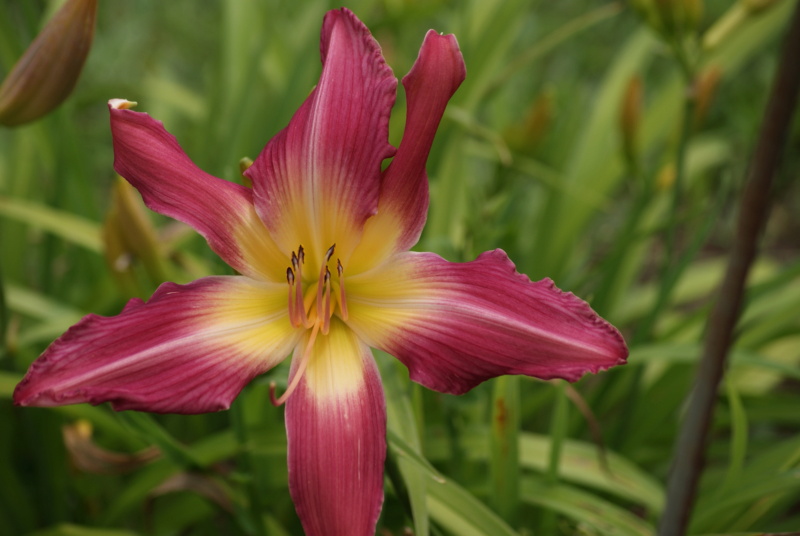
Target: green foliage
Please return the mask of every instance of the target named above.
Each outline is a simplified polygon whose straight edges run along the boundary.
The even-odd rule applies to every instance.
[[[459,398],[429,392],[409,381],[405,368],[378,355],[387,395],[388,425],[387,497],[379,527],[381,534],[485,535],[521,534],[654,535],[664,505],[665,485],[685,398],[691,388],[707,317],[734,235],[732,222],[775,64],[776,50],[793,2],[783,0],[757,13],[708,0],[697,29],[669,35],[621,4],[588,2],[355,0],[348,6],[372,29],[397,76],[409,71],[427,28],[457,35],[469,74],[447,111],[429,159],[432,205],[420,247],[460,262],[499,246],[532,278],[552,277],[561,288],[575,292],[624,332],[632,350],[628,366],[583,379],[569,394],[563,385],[520,378],[498,378]],[[131,296],[148,297],[157,285],[134,258],[125,278],[106,260],[103,236],[115,179],[105,100],[123,96],[163,121],[201,169],[237,182],[240,157],[255,157],[305,98],[319,74],[318,30],[330,2],[174,0],[100,3],[94,46],[74,94],[56,112],[30,125],[0,131],[0,341],[0,525],[7,534],[38,536],[301,534],[287,488],[285,432],[281,412],[269,404],[267,376],[246,388],[230,413],[187,417],[116,414],[106,407],[14,408],[12,389],[42,349],[85,313],[116,314]],[[752,277],[707,450],[707,464],[691,523],[690,534],[778,532],[800,528],[800,352],[800,274],[797,171],[800,131],[795,127],[769,226]],[[192,232],[153,214],[163,263],[179,282],[229,270]],[[6,74],[42,24],[46,1],[0,1],[0,78]],[[105,473],[88,470],[61,431],[77,422],[92,425],[82,451],[114,461]],[[619,113],[632,78],[640,78],[643,98],[630,134],[624,134]],[[401,138],[405,105],[401,89],[390,130],[393,144]],[[118,461],[154,445],[162,456],[136,466]],[[702,86],[699,78],[717,68],[721,74],[715,87]],[[632,135],[635,152],[626,157],[622,135]]]

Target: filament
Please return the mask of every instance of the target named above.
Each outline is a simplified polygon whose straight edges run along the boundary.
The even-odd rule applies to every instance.
[[[270,383],[270,401],[276,407],[284,404],[291,395],[298,385],[306,369],[313,346],[320,326],[318,321],[314,326],[303,353],[299,361],[298,366],[285,392],[278,398],[275,397],[276,387],[275,381]]]

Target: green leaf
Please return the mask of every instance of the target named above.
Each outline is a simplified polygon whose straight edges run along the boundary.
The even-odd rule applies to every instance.
[[[136,536],[138,533],[126,530],[120,530],[104,528],[97,528],[64,523],[42,530],[30,533],[26,536]]]
[[[624,509],[610,502],[588,493],[563,484],[549,485],[545,483],[543,479],[527,477],[522,480],[522,499],[531,504],[554,510],[582,524],[588,525],[600,534],[619,536],[651,536],[655,534],[655,530],[653,526]]]
[[[54,234],[70,242],[98,253],[102,251],[101,233],[99,224],[71,213],[51,208],[41,204],[23,200],[0,197],[0,215],[5,217]]]
[[[428,509],[434,521],[452,533],[461,536],[516,536],[515,532],[501,519],[483,503],[451,480],[445,480],[435,481],[428,484]]]
[[[429,535],[429,523],[426,499],[428,476],[435,472],[421,453],[420,436],[407,392],[400,380],[397,369],[402,366],[391,357],[380,361],[389,369],[387,374],[383,374],[387,408],[387,437],[391,454],[393,454],[407,491],[409,504],[414,523],[415,535],[424,536]]]

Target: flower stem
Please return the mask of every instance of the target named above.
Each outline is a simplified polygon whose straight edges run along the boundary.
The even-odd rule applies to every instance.
[[[761,129],[749,175],[741,196],[736,237],[718,297],[709,317],[703,353],[684,421],[681,427],[674,452],[673,466],[668,483],[666,505],[659,529],[659,536],[679,536],[685,534],[693,507],[698,483],[703,468],[705,446],[714,411],[719,383],[723,375],[728,352],[739,315],[749,268],[756,254],[758,240],[766,222],[772,181],[780,159],[800,91],[800,71],[796,67],[796,59],[800,51],[800,1],[795,8]]]
[[[494,379],[494,401],[491,425],[491,446],[490,469],[492,484],[493,507],[502,518],[512,526],[516,526],[519,504],[519,429],[520,423],[519,378],[512,376],[502,376]]]
[[[268,536],[264,522],[261,501],[261,496],[257,477],[255,473],[253,459],[251,454],[248,431],[244,413],[244,404],[242,400],[238,400],[231,405],[231,421],[239,448],[239,472],[245,476],[248,499],[248,512],[242,512],[242,519],[246,524],[245,529],[251,534],[258,536]]]
[[[567,434],[569,414],[569,402],[566,392],[566,386],[563,380],[554,380],[553,384],[556,389],[555,403],[550,426],[550,448],[548,460],[548,466],[545,476],[545,481],[548,486],[556,486],[559,482],[560,465],[564,442]],[[546,510],[543,517],[539,534],[556,534],[556,513],[552,510]]]

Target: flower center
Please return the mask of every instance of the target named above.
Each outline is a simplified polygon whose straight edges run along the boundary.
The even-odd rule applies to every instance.
[[[321,263],[318,278],[304,288],[303,269],[305,262],[305,253],[301,244],[291,257],[291,266],[287,268],[286,274],[288,286],[288,306],[289,320],[295,328],[311,329],[310,335],[291,381],[281,398],[275,398],[275,383],[270,384],[270,400],[277,407],[285,402],[297,386],[305,371],[316,337],[320,332],[324,335],[329,334],[331,318],[338,304],[339,316],[346,321],[348,316],[344,279],[344,269],[339,258],[336,262],[337,281],[334,282],[328,265],[335,251],[335,243],[326,252]]]

